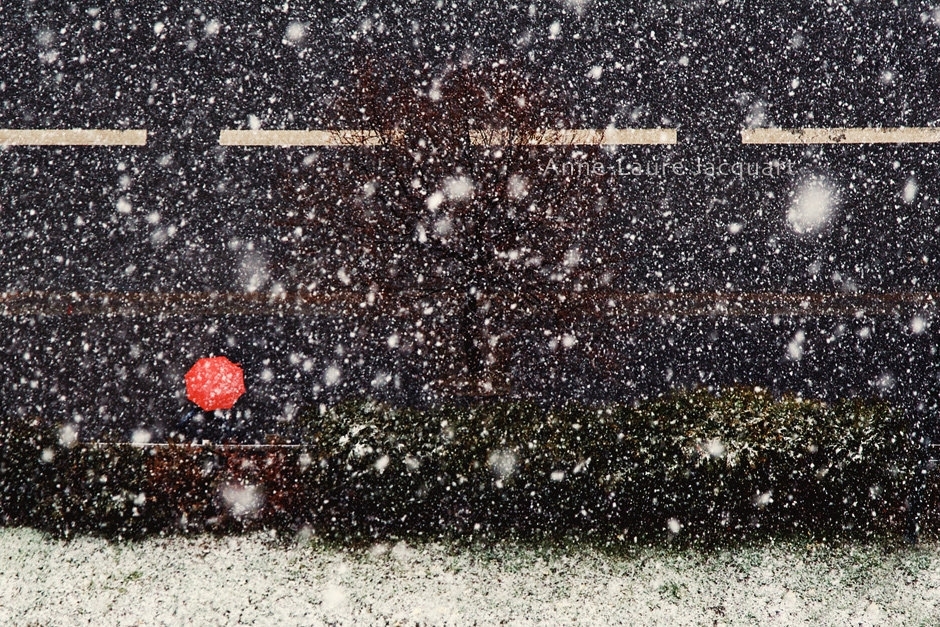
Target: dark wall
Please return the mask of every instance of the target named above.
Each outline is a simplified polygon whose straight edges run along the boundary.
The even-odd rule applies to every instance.
[[[620,292],[890,294],[938,291],[938,149],[932,146],[741,146],[738,131],[747,126],[930,126],[938,120],[940,16],[923,3],[801,6],[805,3],[731,3],[688,2],[631,9],[624,3],[404,3],[381,9],[359,2],[246,11],[233,5],[182,3],[116,10],[72,5],[52,10],[37,2],[0,10],[0,128],[147,128],[148,146],[136,148],[0,148],[0,292],[224,292],[297,290],[311,270],[291,255],[283,181],[309,158],[343,160],[329,149],[224,148],[217,145],[219,129],[248,127],[252,115],[266,128],[322,128],[338,95],[355,88],[356,61],[364,52],[412,58],[432,77],[452,63],[512,61],[548,82],[576,126],[677,127],[677,147],[623,147],[600,156],[605,166],[640,163],[644,175],[583,177],[596,197],[595,218],[577,233],[583,264],[617,250],[627,261],[612,268],[609,289]],[[41,414],[60,421],[81,416],[89,434],[125,433],[141,424],[161,433],[185,410],[181,376],[197,356],[222,352],[245,365],[249,392],[239,404],[243,419],[260,431],[282,428],[295,408],[370,393],[404,402],[427,402],[441,394],[435,385],[459,356],[448,350],[451,324],[439,315],[180,316],[172,314],[47,316],[5,313],[0,320],[0,399],[6,411]],[[569,312],[518,321],[503,329],[497,357],[514,393],[548,399],[621,400],[684,385],[754,384],[816,396],[885,395],[902,400],[932,395],[937,387],[936,311],[931,305],[872,313],[723,316],[595,316]],[[762,177],[664,175],[657,167],[664,164],[786,163],[785,173]],[[830,192],[831,214],[822,229],[797,234],[787,214],[814,180]],[[545,161],[575,159],[577,150],[546,150]]]

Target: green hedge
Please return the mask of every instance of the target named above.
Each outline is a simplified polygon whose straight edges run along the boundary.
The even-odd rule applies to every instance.
[[[917,469],[917,454],[902,416],[883,403],[854,401],[831,404],[734,388],[718,393],[699,391],[677,393],[637,405],[545,408],[531,403],[498,402],[417,410],[364,401],[309,411],[300,418],[301,449],[238,450],[215,446],[145,448],[62,444],[57,429],[19,418],[2,423],[6,442],[0,455],[0,518],[6,524],[31,524],[62,535],[81,530],[126,537],[167,530],[206,529],[228,530],[264,526],[295,530],[303,527],[338,537],[368,538],[404,534],[522,536],[573,534],[606,538],[708,541],[745,534],[866,534],[903,530],[904,504]]]
[[[0,421],[3,444],[0,454],[0,521],[7,525],[30,525],[61,535],[68,535],[75,531],[88,531],[111,535],[140,535],[160,529],[164,522],[156,519],[146,494],[150,484],[147,461],[152,451],[138,448],[113,449],[77,443],[57,426],[44,423],[38,420],[15,417]]]
[[[419,411],[393,408],[374,403],[348,403],[305,418],[306,438],[317,464],[305,477],[317,528],[346,525],[348,529],[378,534],[419,530],[542,533],[571,532],[645,538],[668,536],[703,539],[738,533],[797,531],[812,534],[865,533],[902,528],[904,502],[918,461],[901,416],[881,403],[846,402],[833,405],[739,389],[716,394],[703,391],[673,394],[642,405],[594,409],[578,406],[549,409],[519,402]]]

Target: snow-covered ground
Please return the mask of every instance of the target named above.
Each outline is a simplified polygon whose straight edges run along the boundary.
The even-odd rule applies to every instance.
[[[789,543],[715,551],[640,548],[611,553],[590,548],[534,547],[509,544],[471,548],[437,544],[377,545],[367,549],[344,549],[314,541],[276,542],[264,534],[221,538],[209,536],[161,538],[131,543],[115,543],[84,537],[67,542],[49,539],[30,529],[0,529],[0,625],[155,624],[359,625],[570,624],[597,625],[740,625],[773,624],[793,625],[940,624],[940,545],[933,543],[910,549],[879,544],[830,546]]]

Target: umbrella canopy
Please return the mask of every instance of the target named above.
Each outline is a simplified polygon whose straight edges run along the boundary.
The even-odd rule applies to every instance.
[[[204,410],[209,411],[220,409],[230,409],[246,390],[242,368],[225,357],[220,356],[199,359],[185,375],[187,398]]]

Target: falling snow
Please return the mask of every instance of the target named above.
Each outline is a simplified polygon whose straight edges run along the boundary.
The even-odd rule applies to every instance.
[[[473,431],[485,444],[459,476],[478,471],[487,490],[506,498],[536,476],[544,499],[584,480],[609,503],[631,459],[597,479],[586,433],[628,436],[605,412],[696,394],[748,390],[828,408],[850,401],[904,419],[894,436],[923,452],[940,439],[940,187],[940,111],[933,91],[940,78],[927,51],[940,49],[940,8],[933,3],[823,3],[742,13],[735,2],[650,5],[568,0],[546,3],[274,3],[250,13],[225,6],[4,6],[0,72],[0,441],[24,435],[34,476],[0,463],[0,521],[15,521],[19,500],[68,456],[105,442],[146,448],[195,441],[252,445],[317,443],[337,406],[398,407],[401,412],[530,404],[552,414],[532,437],[494,441],[484,424],[460,425],[454,416],[416,427],[407,447],[364,419],[336,436],[350,446],[342,464],[361,463],[349,489],[405,472],[426,482],[403,495],[402,513],[441,476],[429,451]],[[110,602],[133,623],[180,594],[211,623],[233,620],[236,605],[258,622],[289,621],[460,622],[479,609],[481,623],[522,620],[537,606],[547,622],[740,622],[929,623],[930,574],[903,582],[884,576],[894,564],[934,563],[933,549],[871,560],[872,585],[839,553],[834,572],[849,573],[840,588],[816,552],[805,570],[824,583],[810,585],[774,545],[757,552],[769,564],[742,567],[730,553],[698,573],[694,558],[662,553],[648,564],[597,557],[581,545],[563,568],[522,550],[500,556],[537,577],[455,556],[468,570],[448,570],[443,549],[388,543],[365,555],[306,546],[274,549],[258,538],[153,540],[128,549],[140,563],[126,573],[112,547],[84,538],[65,546],[1,528],[0,550],[57,557],[82,576],[0,569],[0,623],[47,623],[64,606],[81,623]],[[256,565],[264,545],[277,564],[261,605],[180,586],[134,607],[166,568],[188,585],[243,548]],[[251,467],[239,468],[215,497],[225,516],[253,522],[278,503]],[[744,468],[746,444],[691,424],[685,452],[702,468]],[[227,401],[208,410],[195,401],[185,377],[199,359],[224,355],[240,368],[199,397]],[[99,487],[101,500],[144,512],[150,490],[106,495],[116,475],[76,473],[74,481]],[[791,495],[761,484],[738,499],[751,512],[784,507]],[[694,520],[680,510],[649,522],[672,543],[693,535]],[[306,583],[310,599],[282,607],[272,600],[289,590],[287,572]],[[420,573],[433,571],[444,603],[415,597]],[[303,469],[327,473],[327,459],[305,453]],[[181,571],[168,567],[187,550],[203,556]],[[657,418],[630,453],[647,454]],[[485,589],[514,611],[485,608]],[[755,414],[741,421],[757,431],[769,418]],[[903,507],[918,508],[922,494],[912,487]],[[597,412],[568,423],[572,406]],[[467,509],[455,501],[447,512],[460,522]],[[294,570],[298,556],[314,560],[309,571]],[[550,455],[536,470],[526,464],[536,453]],[[927,495],[938,478],[925,464]],[[97,606],[83,610],[78,589]],[[562,434],[548,446],[535,435]]]
[[[836,207],[838,195],[832,184],[826,179],[822,177],[811,177],[799,185],[794,193],[791,205],[787,212],[787,220],[793,230],[801,234],[814,233],[825,227],[829,222]]]

